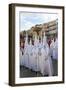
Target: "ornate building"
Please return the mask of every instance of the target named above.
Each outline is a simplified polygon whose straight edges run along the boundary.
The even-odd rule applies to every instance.
[[[48,39],[49,38],[53,38],[57,37],[58,31],[58,19],[45,23],[41,24],[38,24],[30,28],[29,30],[20,32],[20,35],[23,37],[25,37],[26,33],[28,34],[28,37],[34,39],[34,38],[36,34],[38,39],[38,35],[40,38],[42,36],[43,38],[43,35],[44,31]]]

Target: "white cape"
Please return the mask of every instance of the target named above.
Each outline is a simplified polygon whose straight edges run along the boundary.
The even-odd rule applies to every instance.
[[[20,66],[24,65],[24,55],[22,55],[21,49],[20,51],[20,55],[19,53],[20,59]]]
[[[57,38],[54,44],[53,53],[53,59],[58,60],[58,43]]]
[[[38,60],[38,48],[36,47],[34,47],[32,51],[33,53],[32,62],[33,66],[32,64],[32,69],[35,71],[39,71]]]
[[[29,67],[29,62],[28,51],[28,47],[25,47],[27,48],[23,48],[25,49],[24,52],[24,66]]]

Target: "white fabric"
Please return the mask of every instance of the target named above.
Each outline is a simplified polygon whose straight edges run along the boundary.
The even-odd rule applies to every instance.
[[[53,74],[53,68],[52,63],[50,55],[47,59],[46,61],[45,59],[45,63],[44,66],[45,64],[44,69],[44,73],[42,74],[48,74],[50,76],[54,75]]]
[[[35,46],[32,50],[33,55],[32,56],[32,69],[35,71],[39,71],[38,60],[38,48],[36,47]]]
[[[38,47],[39,42],[39,38],[38,40],[36,36],[35,35],[34,46]]]
[[[24,55],[24,65],[27,67],[29,67],[29,61],[28,52],[28,48],[29,47],[25,48]]]
[[[28,46],[29,48],[28,41],[28,37],[26,33],[25,45],[24,50],[24,66],[29,67],[29,63],[28,50]]]
[[[20,49],[20,55],[19,53],[20,59],[20,66],[23,65],[24,65],[24,55],[22,55],[22,51]]]
[[[26,35],[25,43],[24,54],[25,55],[21,56],[21,51],[20,54],[20,64],[25,66],[29,68],[29,69],[33,69],[35,71],[39,71],[43,74],[41,75],[45,75],[46,73],[50,76],[52,76],[53,72],[52,62],[51,58],[49,54],[49,47],[47,43],[45,33],[44,34],[43,42],[42,44],[42,39],[40,43],[39,42],[39,41],[35,35],[34,45],[32,45],[31,39],[29,45],[28,43],[28,38]]]
[[[57,38],[54,44],[53,53],[53,58],[54,60],[58,60],[58,41]]]
[[[38,60],[38,47],[39,41],[35,35],[34,45],[32,51],[33,57],[32,58],[33,66],[32,64],[32,69],[35,71],[39,71]]]
[[[52,42],[50,46],[50,51],[51,55],[53,58],[53,60],[58,60],[58,42],[57,37],[55,43],[53,39]]]
[[[53,56],[53,52],[54,46],[54,40],[52,40],[50,46],[50,52],[51,56]]]
[[[40,72],[44,75],[44,71],[45,61],[45,51],[42,47],[41,50],[39,52],[39,57],[38,55],[39,59],[39,68]]]
[[[52,61],[49,53],[49,47],[47,43],[45,33],[44,35],[43,42],[43,46],[44,48],[42,50],[42,55],[41,59],[42,58],[41,68],[41,72],[44,76],[46,73],[50,76],[54,75],[53,74],[53,70],[51,69],[53,69],[52,65]],[[44,55],[43,56],[43,54],[44,54]]]
[[[28,67],[31,69],[32,69],[32,60],[33,62],[32,58],[33,60],[32,51],[33,46],[31,45],[29,45],[28,49],[28,53],[29,65]]]
[[[41,55],[39,55],[39,62],[40,72],[43,74],[41,75],[49,74],[47,75],[51,76],[53,75],[53,71],[52,62],[51,58],[49,54],[49,48],[45,47],[41,49]]]

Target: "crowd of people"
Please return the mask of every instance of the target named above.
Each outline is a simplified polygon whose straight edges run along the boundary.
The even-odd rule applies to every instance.
[[[20,48],[20,66],[24,66],[30,69],[32,69],[32,70],[37,72],[40,71],[40,72],[43,76],[47,74],[49,75],[47,76],[53,76],[54,71],[53,68],[52,60],[58,60],[58,42],[57,37],[55,41],[54,42],[54,38],[51,42],[50,44],[50,48],[47,42],[47,38],[44,32],[43,40],[41,37],[41,39],[37,39],[37,38],[35,35],[34,44],[32,44],[32,42],[31,38],[28,44],[28,35],[26,34],[25,42],[24,47],[24,48],[21,47],[22,45],[22,43],[21,43]]]

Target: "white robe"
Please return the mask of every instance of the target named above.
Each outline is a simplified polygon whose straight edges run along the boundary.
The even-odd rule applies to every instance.
[[[29,67],[29,63],[28,50],[29,45],[28,42],[28,36],[26,32],[25,44],[24,49],[24,65],[25,67]]]
[[[44,75],[44,71],[45,61],[45,51],[42,47],[40,51],[39,49],[39,60],[38,58],[39,62],[39,69],[42,74],[43,75]]]
[[[54,41],[53,39],[50,45],[50,55],[53,56],[53,52],[54,46]]]
[[[53,68],[52,64],[51,57],[49,57],[45,60],[44,69],[44,73],[42,74],[48,74],[50,76],[54,75],[53,74]]]
[[[28,45],[25,49],[24,47],[24,66],[29,67],[29,63],[28,52]]]
[[[20,55],[19,53],[20,57],[20,66],[24,65],[24,55],[22,55],[22,51],[20,49]]]
[[[43,46],[45,51],[44,55],[45,57],[44,61],[45,59],[44,63],[45,62],[44,66],[43,69],[44,67],[44,72],[42,73],[43,75],[48,74],[50,76],[54,75],[53,74],[53,69],[52,62],[50,54],[50,50],[48,45],[47,42],[47,36],[46,38],[45,34],[44,32],[43,42]]]
[[[53,58],[54,60],[58,60],[58,43],[57,38],[54,44],[53,53]]]
[[[33,63],[33,55],[32,48],[33,50],[33,45],[29,45],[28,52],[29,66],[28,65],[29,69],[32,69]]]
[[[34,47],[32,51],[33,52],[32,63],[33,61],[32,65],[32,69],[35,71],[39,71],[38,58],[38,47]]]
[[[53,69],[52,62],[50,54],[49,46],[48,45],[44,46],[46,47],[45,50],[46,51],[45,58],[45,68],[44,66],[45,70],[45,74],[46,73],[50,76],[54,75],[53,74]]]
[[[49,54],[49,49],[48,45],[45,45],[44,48],[41,49],[41,56],[39,56],[39,63],[40,71],[42,74],[43,75],[48,74],[50,76],[54,75],[53,74],[53,70],[51,57]]]

